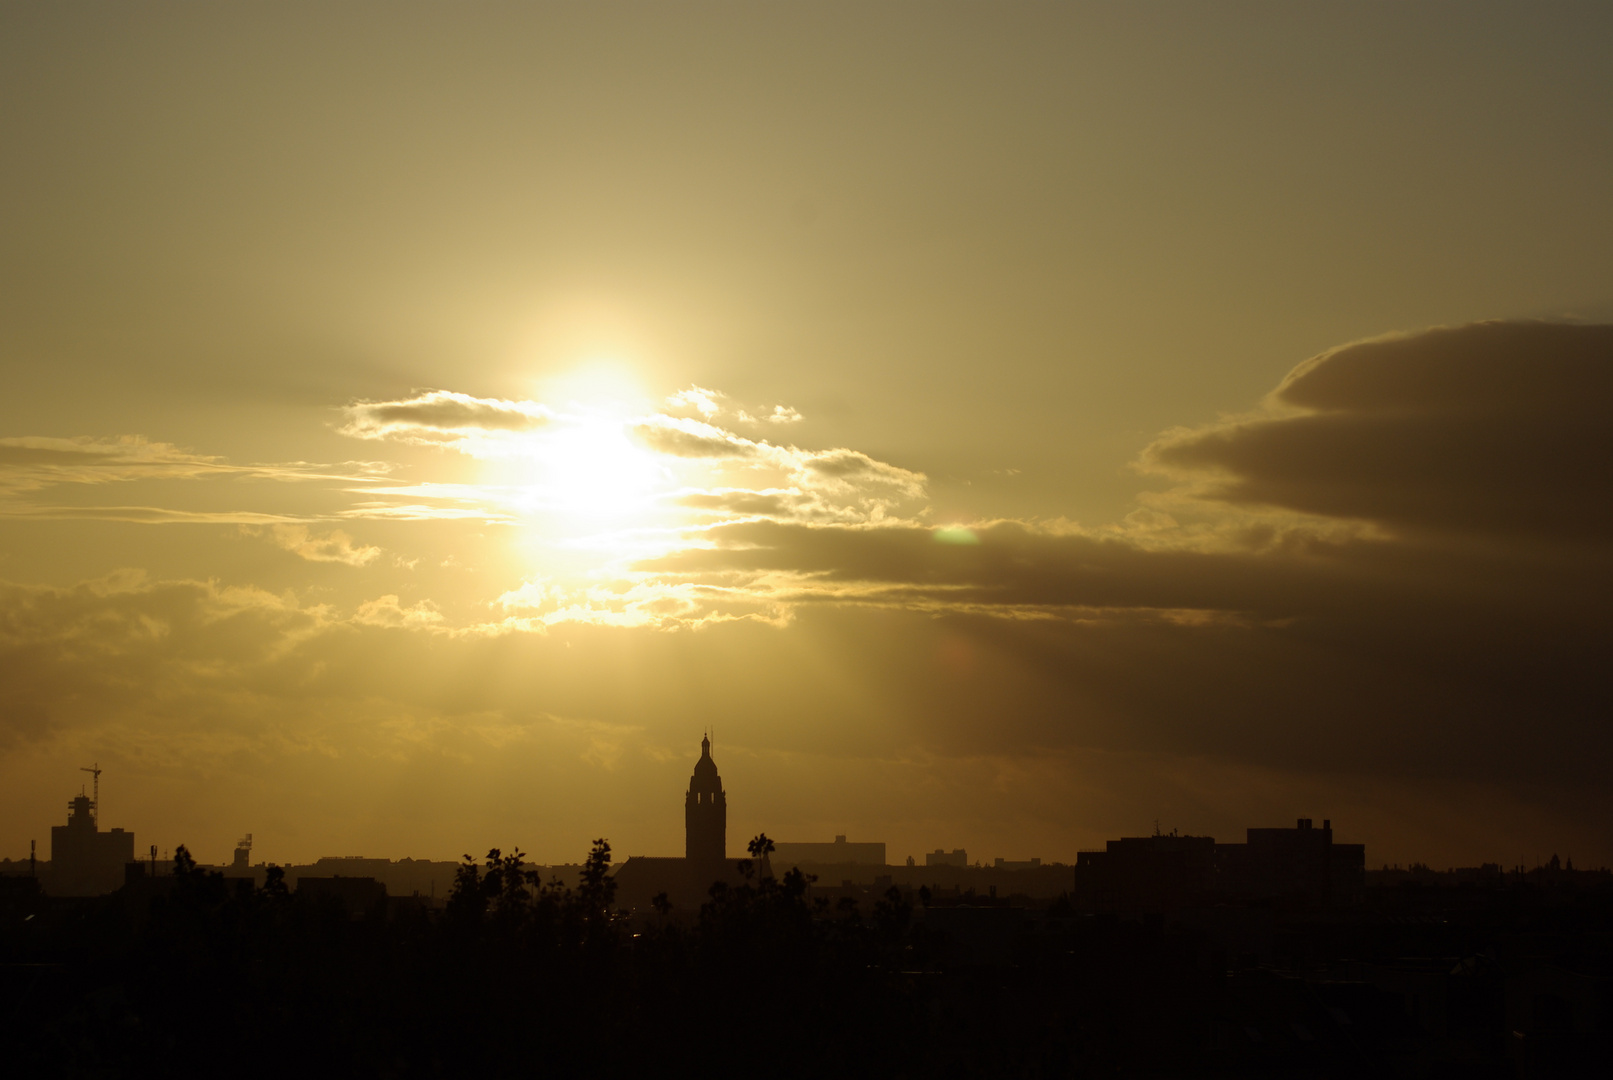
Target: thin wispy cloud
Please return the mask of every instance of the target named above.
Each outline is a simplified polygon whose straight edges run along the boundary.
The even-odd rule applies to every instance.
[[[145,506],[77,506],[34,504],[17,501],[0,501],[0,518],[25,519],[44,521],[100,521],[142,524],[155,524],[274,526],[280,524],[299,524],[319,520],[318,516],[310,516],[249,511],[204,511]]]
[[[354,473],[335,472],[331,466],[301,462],[233,464],[217,456],[197,454],[166,443],[149,441],[142,436],[123,436],[115,438],[14,436],[0,438],[0,497],[35,492],[57,485],[93,485],[167,479],[241,478],[288,482],[340,481],[362,483],[374,479],[373,467]]]
[[[450,443],[481,433],[530,431],[549,423],[553,414],[545,407],[535,402],[482,398],[447,390],[430,390],[410,398],[388,401],[358,401],[344,408],[347,420],[340,430],[344,435],[364,439],[389,439],[428,444]]]

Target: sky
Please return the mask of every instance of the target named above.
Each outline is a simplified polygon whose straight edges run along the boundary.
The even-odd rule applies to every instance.
[[[1326,818],[1369,862],[1613,864],[1608,610],[1613,509],[1613,11],[1603,4],[49,4],[5,2],[0,12],[0,855],[25,857],[100,763],[103,823],[217,863],[250,831],[256,857],[284,863],[332,855],[439,858],[515,845],[542,862],[578,861],[600,835],[621,855],[682,853],[681,796],[707,730],[729,794],[729,849],[762,830],[776,840],[885,840],[892,862],[945,846],[982,858],[1057,860],[1155,827],[1237,841],[1244,828]]]

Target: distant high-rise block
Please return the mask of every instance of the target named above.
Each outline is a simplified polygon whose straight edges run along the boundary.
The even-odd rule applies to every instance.
[[[74,896],[95,895],[114,891],[124,885],[125,865],[133,860],[134,834],[119,828],[105,832],[99,831],[93,800],[82,794],[70,801],[70,815],[66,826],[53,826],[51,830],[51,861],[48,890],[55,895]]]

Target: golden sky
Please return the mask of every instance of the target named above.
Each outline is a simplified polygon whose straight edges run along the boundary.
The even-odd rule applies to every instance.
[[[1613,15],[1605,5],[649,4],[6,4],[0,19],[0,854],[26,855],[99,760],[107,825],[220,862],[245,831],[272,862],[339,854],[446,858],[516,844],[542,861],[578,860],[598,835],[624,855],[682,852],[681,792],[708,727],[730,796],[730,838],[886,840],[892,858],[964,845],[973,857],[1057,858],[1159,825],[1233,841],[1245,827],[1325,818],[1377,862],[1613,861],[1608,628],[1613,423]]]

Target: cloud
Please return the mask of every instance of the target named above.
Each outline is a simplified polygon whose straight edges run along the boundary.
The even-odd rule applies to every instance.
[[[305,525],[277,524],[272,527],[271,533],[277,545],[308,561],[319,562],[334,562],[352,566],[362,566],[372,561],[381,554],[382,548],[375,546],[354,546],[352,538],[342,530],[334,530],[323,536],[314,535]]]
[[[690,419],[657,415],[641,420],[632,427],[632,433],[651,450],[674,457],[740,460],[758,457],[764,445],[742,437],[713,425]]]
[[[735,582],[734,574],[763,576],[773,594],[786,583],[794,601],[871,602],[1021,613],[1028,608],[1056,611],[1215,611],[1275,619],[1293,616],[1295,600],[1360,551],[1338,547],[1325,555],[1313,550],[1306,561],[1273,559],[1251,552],[1150,551],[1122,539],[1017,521],[975,523],[970,544],[954,543],[957,527],[933,528],[906,523],[875,525],[817,525],[777,520],[721,523],[700,532],[701,544],[636,564],[636,569],[671,580]]]
[[[0,517],[42,520],[87,520],[148,524],[179,524],[269,526],[312,520],[301,516],[248,511],[192,511],[158,507],[136,506],[76,506],[40,505],[18,502],[0,503]]]
[[[0,675],[9,689],[0,708],[0,743],[44,737],[67,716],[79,724],[99,724],[101,718],[163,710],[162,702],[183,714],[179,703],[197,694],[232,695],[329,626],[329,612],[321,606],[302,607],[291,599],[248,587],[231,587],[212,582],[152,582],[140,571],[124,571],[67,588],[0,582]],[[187,725],[195,718],[175,717]]]
[[[346,407],[347,422],[340,429],[342,434],[365,439],[396,439],[407,442],[430,444],[453,442],[471,434],[531,431],[551,422],[552,412],[536,402],[478,398],[454,391],[430,390],[407,399],[388,401],[359,401]]]
[[[803,415],[797,410],[792,407],[777,405],[771,412],[758,416],[744,410],[739,410],[736,417],[740,422],[748,424],[770,423],[775,424],[787,424],[798,423],[804,420]]]
[[[262,526],[299,526],[328,515],[243,509],[225,510],[134,504],[101,505],[28,499],[37,492],[68,485],[93,488],[109,484],[132,484],[183,481],[190,483],[257,480],[281,483],[330,482],[363,485],[375,483],[384,469],[376,462],[348,462],[339,467],[353,472],[333,471],[332,466],[300,461],[273,463],[232,464],[217,456],[196,454],[167,443],[153,442],[139,436],[66,438],[25,436],[0,438],[0,519],[51,521],[100,521],[163,525],[172,524]]]
[[[708,422],[713,420],[726,411],[723,403],[729,399],[724,393],[694,385],[665,398],[667,407],[675,410],[692,409]],[[755,413],[745,407],[731,410],[735,419],[743,424],[791,424],[801,422],[804,418],[800,412],[793,407],[775,404],[771,411],[759,410]]]
[[[637,564],[652,582],[676,583],[698,606],[684,618],[742,615],[769,603],[796,626],[818,617],[857,626],[856,616],[814,616],[812,612],[912,612],[954,627],[979,657],[965,700],[946,702],[916,678],[925,662],[906,647],[883,647],[890,675],[916,697],[903,705],[937,717],[928,737],[956,747],[1092,746],[1215,754],[1287,768],[1357,768],[1430,775],[1590,774],[1613,763],[1613,736],[1601,721],[1613,704],[1601,667],[1613,640],[1600,615],[1612,590],[1597,563],[1510,552],[1452,550],[1367,540],[1288,551],[1207,552],[1145,549],[1122,540],[1010,522],[976,524],[976,545],[955,545],[913,526],[850,527],[755,521],[707,529],[708,546]],[[991,729],[969,734],[970,716],[995,716]]]
[[[692,408],[709,420],[721,411],[719,400],[726,396],[721,393],[694,385],[669,396],[665,401],[669,408]]]
[[[529,475],[567,474],[577,455],[601,447],[614,454],[623,431],[644,451],[675,460],[640,468],[641,477],[653,473],[665,479],[704,480],[714,494],[664,492],[663,499],[709,513],[790,516],[800,520],[876,521],[895,511],[899,502],[924,498],[926,476],[848,448],[809,449],[748,437],[712,421],[726,412],[724,393],[694,384],[666,398],[668,408],[690,410],[697,416],[656,413],[627,420],[596,413],[558,414],[536,403],[481,399],[441,389],[396,402],[361,402],[350,406],[343,433],[364,438],[393,438],[447,447],[481,458],[525,458],[537,467]],[[506,520],[542,504],[546,488],[542,479],[504,490],[485,485],[375,484],[372,479],[364,491],[373,496],[392,495],[412,499],[409,507],[400,509],[372,497],[346,516],[382,515],[412,519],[479,516],[475,506],[487,507],[488,520]],[[762,420],[775,426],[800,422],[799,411],[779,404]],[[436,498],[465,505],[428,512]],[[762,423],[742,408],[735,411],[740,421]],[[704,469],[704,478],[687,475]],[[756,480],[742,487],[735,480]]]
[[[551,593],[542,581],[534,581],[528,580],[517,588],[502,594],[492,603],[507,610],[533,610],[541,607],[551,599]]]
[[[338,512],[337,517],[352,520],[366,519],[375,520],[409,521],[469,520],[493,524],[510,522],[515,519],[509,513],[490,507],[454,507],[426,504],[400,504],[366,501]]]
[[[674,497],[677,503],[690,508],[746,516],[791,518],[809,498],[796,490],[727,488],[708,491],[685,492]]]
[[[20,436],[0,438],[0,497],[13,496],[63,484],[93,485],[146,480],[185,480],[212,477],[249,478],[282,481],[342,480],[349,482],[368,482],[369,475],[345,475],[329,472],[330,466],[299,462],[234,465],[216,456],[194,454],[167,443],[152,442],[138,435],[107,438],[84,436],[69,438]]]
[[[684,491],[671,496],[671,501],[681,506],[726,517],[750,518],[757,517],[787,521],[854,524],[868,521],[869,511],[860,507],[837,505],[821,492],[791,488],[722,488]]]
[[[59,484],[99,484],[153,478],[189,478],[215,471],[221,467],[217,458],[191,454],[166,443],[152,443],[136,435],[107,440],[89,437],[61,438],[25,436],[0,439],[0,494],[26,493]]]
[[[679,458],[742,463],[778,470],[794,486],[788,494],[773,486],[757,489],[723,488],[707,493],[691,493],[680,497],[682,504],[703,509],[780,516],[793,509],[792,516],[817,519],[834,518],[864,520],[871,514],[882,516],[895,499],[919,499],[925,495],[925,475],[877,460],[862,452],[844,448],[812,450],[749,439],[703,421],[659,415],[643,419],[633,426],[633,433],[649,450]],[[849,498],[858,508],[854,514],[846,504]]]
[[[1601,615],[1613,599],[1606,555],[1613,474],[1613,329],[1531,323],[1494,323],[1402,335],[1339,348],[1298,366],[1257,414],[1164,436],[1146,451],[1146,466],[1179,481],[1118,526],[1086,530],[1061,522],[964,522],[977,543],[957,544],[914,522],[811,522],[776,492],[764,499],[723,491],[684,496],[697,506],[721,506],[752,519],[714,523],[683,549],[635,564],[640,588],[676,586],[691,604],[685,622],[770,608],[795,629],[825,612],[913,612],[943,621],[977,644],[980,695],[963,705],[915,691],[936,717],[972,710],[999,718],[991,739],[1026,745],[1079,745],[1221,754],[1283,768],[1347,767],[1418,775],[1589,778],[1613,764],[1613,737],[1604,726],[1613,695],[1600,672],[1613,641]],[[799,458],[800,470],[831,481],[917,483],[848,451]],[[936,739],[971,745],[964,726]]]
[[[923,474],[878,461],[863,453],[843,448],[817,452],[801,452],[791,448],[797,473],[810,482],[824,482],[849,487],[871,484],[889,487],[909,497],[922,497],[926,478]]]
[[[397,594],[389,594],[361,604],[352,618],[352,623],[363,626],[394,628],[423,628],[436,627],[445,620],[435,604],[428,600],[422,600],[410,606],[402,606]]]
[[[1613,426],[1613,327],[1535,322],[1489,322],[1375,339],[1333,349],[1298,366],[1277,389],[1262,413],[1165,435],[1143,453],[1142,468],[1189,483],[1199,498],[1249,507],[1266,507],[1325,517],[1369,521],[1390,529],[1505,539],[1528,536],[1542,542],[1604,543],[1613,532]]]

